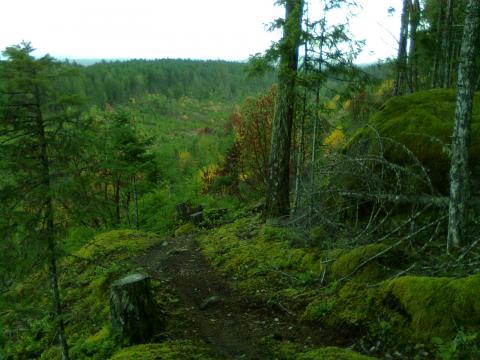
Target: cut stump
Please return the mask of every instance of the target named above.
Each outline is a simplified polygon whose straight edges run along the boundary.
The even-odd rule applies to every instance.
[[[122,339],[135,344],[147,343],[154,335],[159,333],[165,329],[165,323],[161,311],[153,298],[150,286],[149,276],[139,273],[135,273],[127,276],[117,281],[112,285],[110,299],[110,310],[113,333],[119,335]]]

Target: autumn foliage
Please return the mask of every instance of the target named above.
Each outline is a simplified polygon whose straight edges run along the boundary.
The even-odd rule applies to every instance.
[[[269,154],[271,142],[271,132],[274,112],[274,108],[276,93],[276,88],[272,87],[266,95],[255,98],[250,98],[246,100],[241,110],[234,115],[235,119],[234,126],[236,134],[236,138],[240,148],[240,167],[242,180],[255,190],[263,192],[267,183],[268,175]]]
[[[269,155],[276,88],[272,87],[266,94],[257,98],[247,98],[241,108],[232,113],[228,129],[233,129],[235,137],[234,143],[225,156],[223,167],[205,169],[202,178],[204,185],[204,192],[238,193],[240,184],[244,183],[252,190],[263,194],[267,183]]]

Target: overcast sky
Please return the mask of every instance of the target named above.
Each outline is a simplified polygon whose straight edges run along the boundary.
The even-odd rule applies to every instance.
[[[179,58],[245,60],[252,54],[265,50],[273,41],[278,40],[280,33],[267,33],[264,25],[283,15],[283,9],[273,5],[275,0],[0,0],[0,49],[19,43],[23,40],[30,41],[38,50],[37,55],[48,53],[57,58],[87,59],[92,58]],[[367,41],[367,47],[357,62],[364,63],[394,55],[396,51],[396,38],[399,32],[400,0],[359,0],[363,8],[353,22],[351,30],[356,37]],[[390,5],[398,10],[389,18],[387,10]]]

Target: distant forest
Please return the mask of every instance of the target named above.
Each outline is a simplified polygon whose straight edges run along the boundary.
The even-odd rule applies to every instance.
[[[249,95],[265,92],[275,82],[275,73],[269,73],[262,77],[248,77],[248,64],[237,62],[166,59],[160,60],[138,60],[107,62],[102,62],[86,67],[76,64],[71,64],[80,74],[76,77],[72,77],[67,85],[69,89],[86,97],[95,105],[111,104],[112,105],[126,103],[129,99],[149,93],[159,93],[167,97],[177,99],[185,96],[203,100],[213,99],[227,101],[237,101]]]

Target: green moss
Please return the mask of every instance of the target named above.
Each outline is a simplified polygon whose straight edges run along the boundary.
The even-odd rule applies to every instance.
[[[316,281],[321,277],[324,268],[320,251],[316,249],[294,248],[290,246],[292,239],[297,236],[292,230],[277,228],[261,224],[255,219],[243,219],[211,231],[200,239],[200,243],[207,257],[221,272],[229,274],[237,279],[239,287],[246,292],[255,295],[276,296],[279,289],[290,288],[294,285],[299,286]]]
[[[319,359],[326,360],[372,360],[374,358],[359,354],[351,350],[334,347],[315,348],[307,350],[291,342],[283,342],[275,345],[275,355],[276,359],[289,360],[315,360]]]
[[[354,148],[366,149],[371,152],[377,153],[381,151],[378,145],[377,134],[372,128],[377,129],[380,136],[391,139],[405,145],[420,161],[428,171],[434,185],[438,190],[446,192],[448,187],[449,156],[444,145],[450,144],[453,130],[455,99],[455,90],[436,89],[399,97],[395,97],[386,102],[382,108],[370,121],[369,126],[359,131],[346,146],[346,150]],[[470,150],[470,158],[478,158],[480,154],[480,114],[480,95],[476,94],[474,102],[472,125],[472,138]],[[382,149],[387,159],[398,164],[412,164],[412,158],[397,145],[391,142],[385,141]]]
[[[103,328],[96,333],[88,337],[85,341],[86,343],[91,344],[98,343],[104,341],[109,337],[110,331],[110,327],[106,326],[103,327]]]
[[[170,341],[157,344],[148,344],[135,346],[123,349],[116,353],[110,360],[132,360],[130,359],[141,360],[159,359],[166,360],[200,360],[215,359],[207,347],[202,344],[196,344],[190,341]]]
[[[108,253],[119,252],[130,255],[140,252],[158,243],[160,238],[154,234],[141,232],[132,230],[117,230],[104,233],[95,237],[92,241],[88,243],[75,254],[80,257],[89,258],[103,256]]]
[[[109,357],[117,345],[108,335],[109,319],[109,291],[111,283],[126,273],[137,269],[133,259],[151,246],[160,242],[160,238],[153,234],[127,230],[119,230],[105,233],[95,237],[72,256],[59,261],[59,278],[66,321],[66,332],[71,348],[72,359],[104,359]],[[7,339],[7,355],[16,358],[34,358],[53,359],[60,358],[55,339],[56,333],[49,312],[44,310],[50,308],[48,277],[44,271],[30,275],[29,279],[12,291],[7,300],[15,310],[9,313],[8,321],[9,333],[16,335]],[[18,328],[25,329],[21,332],[12,331]]]
[[[454,339],[460,328],[471,334],[480,333],[480,274],[458,279],[408,276],[382,282],[376,287],[371,287],[365,284],[348,282],[344,285],[318,295],[306,308],[302,316],[302,320],[320,321],[323,327],[329,331],[341,331],[344,336],[349,337],[365,336],[367,333],[370,337],[381,339],[382,343],[394,346],[410,344],[431,344],[432,339],[439,338],[446,342]]]
[[[302,320],[310,321],[314,321],[322,319],[334,308],[336,303],[334,298],[324,298],[322,299],[316,299],[309,303],[302,315]]]
[[[369,328],[373,313],[375,297],[375,290],[364,285],[348,283],[330,294],[328,292],[321,294],[307,306],[302,316],[302,320],[315,321],[320,321],[326,327],[333,331],[341,331],[345,337],[353,336],[354,338],[356,333]]]
[[[397,304],[393,303],[393,310],[403,312],[408,319],[408,324],[413,331],[416,338],[422,339],[436,337],[447,339],[455,335],[461,325],[465,330],[474,332],[480,330],[480,274],[459,279],[423,277],[417,277],[409,276],[386,282],[381,285],[380,292],[382,299],[396,300]]]
[[[178,237],[184,235],[195,233],[198,230],[194,224],[190,223],[185,223],[177,228],[174,233],[176,237]]]
[[[381,243],[377,244],[372,244],[364,246],[360,246],[346,251],[341,252],[331,266],[330,277],[333,280],[338,280],[349,276],[353,277],[348,281],[375,283],[388,277],[390,272],[387,269],[392,267],[392,265],[397,265],[401,257],[399,251],[389,251],[371,261],[368,261],[379,254],[388,247],[384,244]],[[360,266],[367,261],[366,266]]]

